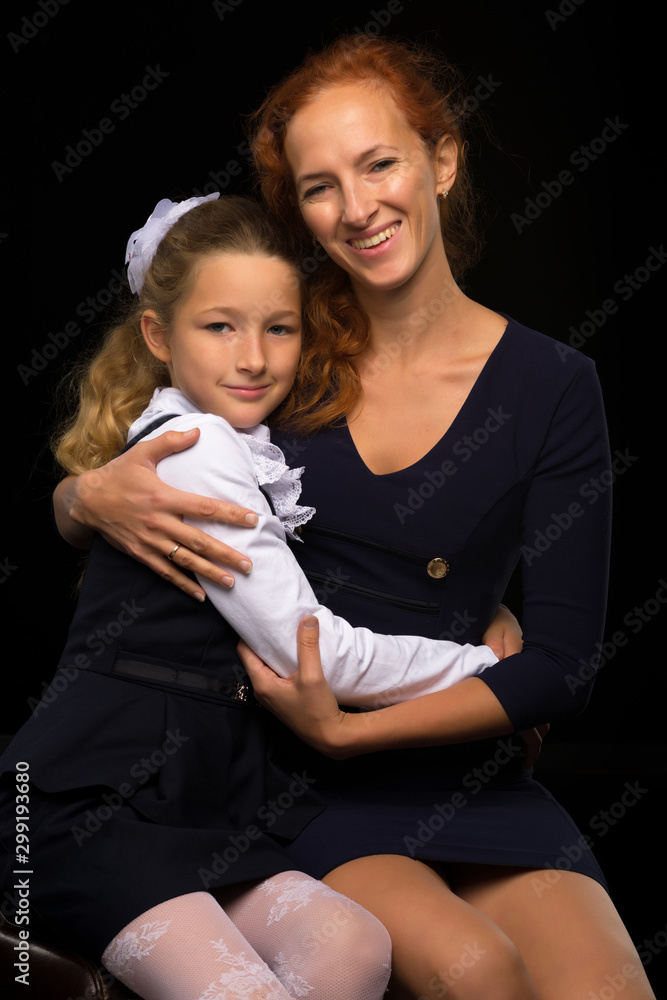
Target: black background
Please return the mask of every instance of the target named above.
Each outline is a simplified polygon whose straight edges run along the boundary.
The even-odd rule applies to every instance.
[[[4,300],[6,481],[0,571],[5,622],[1,733],[11,734],[30,712],[28,698],[40,696],[60,652],[70,615],[78,557],[56,538],[48,509],[54,474],[46,445],[55,386],[83,348],[98,337],[122,266],[126,241],[161,197],[178,199],[218,188],[229,193],[250,190],[251,179],[242,121],[277,79],[312,48],[349,29],[429,41],[461,67],[497,138],[477,136],[471,150],[476,178],[485,195],[487,251],[466,285],[470,296],[560,340],[578,346],[596,361],[607,406],[612,449],[627,457],[614,489],[615,528],[605,660],[586,714],[552,728],[539,773],[592,837],[619,907],[656,986],[667,965],[667,907],[664,902],[662,800],[664,796],[664,635],[667,569],[663,545],[662,465],[664,320],[657,306],[665,269],[646,270],[646,262],[666,237],[658,173],[663,164],[660,31],[645,4],[623,5],[596,0],[497,3],[472,0],[465,4],[356,0],[319,5],[260,4],[256,1],[91,4],[37,0],[5,8],[2,44],[9,141],[3,154],[5,177],[0,247],[6,279]],[[619,126],[612,142],[599,141],[608,118]],[[65,157],[87,137],[98,141],[80,147],[80,162]],[[555,181],[567,169],[573,180],[558,193]],[[525,222],[527,198],[540,210]],[[140,90],[149,68],[152,90]],[[611,316],[602,310],[608,299],[617,307]],[[630,802],[626,782],[638,791]]]

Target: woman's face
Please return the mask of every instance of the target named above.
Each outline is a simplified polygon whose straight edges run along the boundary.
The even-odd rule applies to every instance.
[[[286,131],[285,152],[294,178],[299,206],[306,224],[330,257],[351,275],[352,281],[370,290],[387,290],[400,287],[429,262],[444,261],[437,196],[455,180],[456,152],[453,140],[445,136],[431,154],[387,92],[366,84],[344,84],[321,93],[293,116]]]

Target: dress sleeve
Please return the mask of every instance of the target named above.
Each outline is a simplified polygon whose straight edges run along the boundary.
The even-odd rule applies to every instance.
[[[213,417],[196,414],[178,418],[177,430],[200,427],[200,438],[191,449],[166,457],[158,466],[159,477],[173,487],[244,505],[258,513],[259,523],[253,531],[207,520],[186,519],[192,524],[248,555],[254,566],[248,577],[238,573],[231,591],[200,577],[199,582],[216,608],[255,652],[281,676],[288,676],[297,668],[296,635],[300,618],[315,613],[320,620],[320,646],[325,674],[340,703],[371,709],[441,690],[477,673],[498,660],[487,646],[464,645],[420,637],[379,635],[364,628],[354,628],[319,603],[286,542],[284,530],[258,486],[248,448],[229,425]]]
[[[610,536],[611,486],[615,473],[610,458],[605,417],[599,383],[592,362],[577,354],[580,366],[559,399],[531,477],[522,517],[520,561],[523,591],[522,624],[524,635],[524,650],[488,669],[482,678],[494,693],[518,730],[579,714],[589,700],[603,632],[607,595]]]

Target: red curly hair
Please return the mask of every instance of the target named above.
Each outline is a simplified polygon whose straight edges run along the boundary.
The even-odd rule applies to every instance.
[[[262,195],[270,210],[304,243],[311,238],[299,210],[292,174],[284,152],[285,132],[294,114],[318,94],[339,84],[371,82],[391,91],[397,105],[430,152],[442,137],[451,134],[458,147],[459,161],[457,177],[447,199],[440,202],[441,224],[446,254],[454,277],[458,278],[477,260],[480,245],[474,226],[474,197],[466,165],[466,146],[461,128],[467,114],[461,81],[456,71],[428,50],[409,43],[360,35],[343,36],[320,52],[309,55],[302,64],[271,90],[260,107],[250,118],[250,141]],[[354,360],[369,343],[369,319],[357,303],[346,274],[330,260],[316,264],[309,278],[306,310],[314,335],[303,353],[295,387],[281,414],[281,420],[300,432],[308,433],[345,418],[361,395],[361,384]]]

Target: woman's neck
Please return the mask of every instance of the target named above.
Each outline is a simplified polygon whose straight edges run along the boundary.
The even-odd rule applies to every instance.
[[[377,289],[359,282],[352,282],[357,301],[370,318],[370,341],[365,355],[386,355],[396,358],[400,355],[403,364],[407,364],[436,350],[441,357],[448,354],[457,355],[466,344],[469,348],[474,340],[475,316],[478,310],[485,310],[466,296],[456,284],[443,251],[442,259],[425,265],[405,283],[394,289]]]

